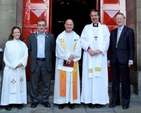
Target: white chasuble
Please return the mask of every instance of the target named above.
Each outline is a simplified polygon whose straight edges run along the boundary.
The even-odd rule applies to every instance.
[[[83,49],[84,50],[83,54],[83,58],[82,77],[82,87],[81,98],[81,102],[86,104],[89,103],[96,104],[100,104],[104,105],[108,103],[109,103],[108,88],[108,78],[107,59],[107,52],[109,45],[109,32],[108,27],[99,23],[98,22],[98,27],[93,27],[93,24],[89,24],[85,26],[82,32],[80,43],[81,41],[81,46]],[[87,50],[89,46],[93,51],[100,50],[100,51],[103,52],[96,56],[90,56]]]
[[[27,47],[25,43],[19,40],[14,40],[16,39],[9,41],[6,42],[4,53],[4,59],[5,65],[3,75],[2,89],[1,100],[1,105],[16,104],[26,104],[27,102],[26,84],[26,79],[25,68],[27,64],[27,62],[28,52]],[[17,66],[20,64],[22,64],[22,67],[17,68]]]
[[[80,103],[80,86],[79,73],[78,62],[77,64],[77,72],[78,72],[74,78],[73,74],[76,70],[74,70],[74,67],[71,67],[67,68],[64,66],[63,65],[63,61],[68,59],[72,53],[73,55],[74,53],[75,57],[73,60],[75,63],[79,61],[81,57],[81,49],[79,36],[73,31],[70,33],[65,32],[67,31],[63,31],[62,33],[58,35],[56,42],[56,60],[55,77],[54,95],[54,103],[57,104],[61,104],[70,102],[71,103]],[[66,92],[65,96],[61,96],[60,83],[60,72],[62,72],[62,71],[66,73],[66,77],[61,78],[66,82],[66,89],[65,87]],[[77,90],[76,92],[77,92],[76,98],[74,100],[73,95],[74,90],[73,83],[75,82],[74,79],[75,78],[77,78],[77,82],[76,86]]]

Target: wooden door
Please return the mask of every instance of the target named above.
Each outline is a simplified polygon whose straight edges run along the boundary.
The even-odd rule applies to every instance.
[[[23,33],[26,43],[27,43],[27,38],[30,33],[36,32],[36,23],[39,18],[41,18],[45,19],[47,23],[46,27],[46,31],[49,32],[51,32],[51,27],[52,27],[50,23],[51,23],[52,12],[50,11],[53,11],[49,9],[51,9],[50,5],[51,3],[50,1],[52,0],[24,0],[23,7],[23,21],[22,25],[23,23],[22,27],[23,25],[22,29]],[[30,65],[29,67],[30,62],[30,58],[29,58],[26,70],[27,72],[27,80],[30,80]]]
[[[117,27],[117,25],[115,21],[115,18],[116,14],[120,12],[124,14],[125,16],[126,14],[126,9],[125,0],[101,0],[100,6],[100,10],[101,16],[100,15],[101,19],[101,23],[106,24],[108,27],[110,31],[115,28]],[[112,81],[111,73],[111,69],[109,67],[108,71],[109,75],[109,81]]]

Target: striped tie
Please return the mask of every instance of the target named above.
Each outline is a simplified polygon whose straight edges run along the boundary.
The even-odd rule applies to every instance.
[[[121,32],[120,30],[122,29],[118,28],[117,36],[116,47],[117,48],[120,36]]]

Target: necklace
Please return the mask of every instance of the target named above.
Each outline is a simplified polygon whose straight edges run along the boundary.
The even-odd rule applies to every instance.
[[[40,38],[35,35],[35,37],[36,37],[39,48],[43,48],[43,44],[45,39],[45,36],[44,35],[40,36]]]
[[[39,48],[42,48],[43,46],[43,40],[40,39],[40,41],[38,38],[38,42]]]

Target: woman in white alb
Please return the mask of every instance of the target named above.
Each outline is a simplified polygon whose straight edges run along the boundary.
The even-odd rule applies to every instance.
[[[22,109],[22,104],[26,104],[27,102],[26,84],[26,77],[25,68],[27,64],[28,52],[26,44],[25,45],[23,37],[21,31],[22,30],[18,27],[16,26],[12,28],[11,33],[8,39],[8,40],[5,45],[4,55],[4,59],[3,59],[5,64],[3,76],[2,90],[1,99],[1,105],[4,106],[5,106],[6,110],[10,111],[11,109],[11,104],[16,104],[18,109]]]

